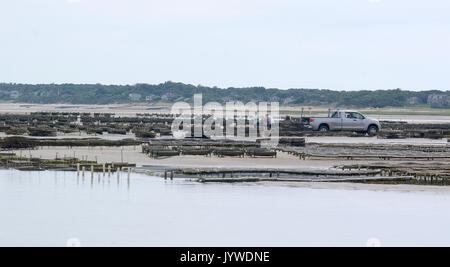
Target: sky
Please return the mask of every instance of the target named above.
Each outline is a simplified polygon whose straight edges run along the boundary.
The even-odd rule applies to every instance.
[[[450,1],[446,0],[201,0],[1,0],[0,5],[0,82],[29,83],[95,83],[112,84],[159,83],[170,81],[221,87],[238,87],[261,86],[272,88],[321,88],[347,90],[400,88],[410,90],[424,90],[431,89],[450,90]]]

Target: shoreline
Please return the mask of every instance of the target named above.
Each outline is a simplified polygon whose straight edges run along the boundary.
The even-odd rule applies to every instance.
[[[138,168],[158,167],[201,168],[270,168],[325,170],[341,164],[363,164],[368,162],[364,160],[345,161],[347,160],[300,160],[296,157],[281,152],[277,158],[230,158],[187,156],[182,156],[158,159],[151,158],[141,152],[141,146],[127,146],[122,148],[110,147],[41,147],[35,150],[18,150],[8,151],[28,158],[31,156],[35,158],[50,159],[57,157],[65,157],[84,158],[87,160],[98,161],[99,164],[111,162],[122,162],[135,163]],[[240,184],[289,187],[298,187],[316,189],[359,190],[398,192],[422,192],[450,194],[450,186],[420,185],[410,185],[402,184],[398,185],[390,184],[372,184],[321,182],[255,182],[251,183],[238,183]]]

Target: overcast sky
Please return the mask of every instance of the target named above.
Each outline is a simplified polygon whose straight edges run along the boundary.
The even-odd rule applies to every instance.
[[[450,1],[445,0],[193,0],[0,0],[0,82],[45,83],[101,83],[110,84],[159,83],[170,80],[194,84],[224,87],[259,86],[285,88],[322,88],[351,90],[400,88],[407,89],[450,89]]]

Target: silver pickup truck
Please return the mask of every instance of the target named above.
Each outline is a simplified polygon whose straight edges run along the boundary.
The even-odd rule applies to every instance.
[[[329,131],[348,131],[367,132],[368,134],[373,136],[378,134],[378,133],[381,128],[381,126],[378,120],[366,118],[364,115],[356,111],[334,111],[331,116],[327,117],[313,117],[309,118],[307,124],[315,131],[320,131],[324,132]]]

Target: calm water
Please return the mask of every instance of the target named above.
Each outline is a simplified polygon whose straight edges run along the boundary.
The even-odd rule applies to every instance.
[[[450,207],[450,196],[439,194],[407,193],[310,189],[253,185],[199,184],[186,181],[167,181],[142,175],[134,175],[128,187],[125,174],[118,185],[116,177],[91,184],[89,175],[85,182],[74,173],[64,172],[21,172],[8,170],[0,172],[0,246],[66,246],[68,239],[77,238],[83,246],[249,246],[303,246],[314,245],[365,246],[369,238],[378,238],[383,245],[450,245],[450,216],[448,211]]]

